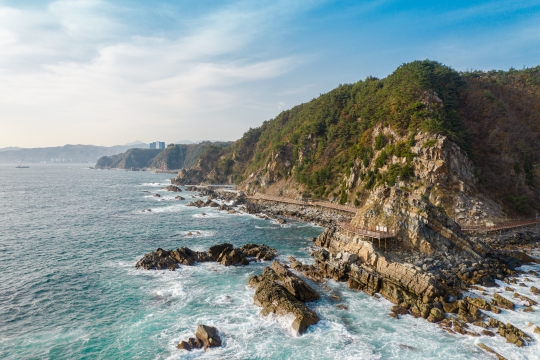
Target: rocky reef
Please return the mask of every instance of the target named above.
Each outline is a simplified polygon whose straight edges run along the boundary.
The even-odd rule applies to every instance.
[[[164,250],[159,248],[154,252],[146,254],[136,263],[135,267],[139,269],[154,270],[163,270],[168,269],[173,271],[181,265],[191,266],[198,262],[216,261],[225,266],[240,265],[247,265],[250,261],[265,260],[271,260],[277,256],[277,251],[269,246],[254,244],[246,244],[239,248],[234,248],[232,244],[224,243],[210,247],[208,251],[202,252],[192,250],[186,247],[182,247],[174,250]]]
[[[249,277],[248,284],[256,289],[254,296],[254,303],[262,308],[261,315],[266,316],[270,314],[274,314],[292,319],[291,327],[294,333],[301,334],[305,332],[310,325],[316,324],[319,320],[318,316],[303,303],[315,300],[320,297],[318,293],[301,279],[290,271],[284,266],[275,260],[270,267],[265,267],[262,274],[258,276]]]
[[[222,346],[222,342],[217,329],[214,327],[201,324],[198,327],[196,331],[195,338],[190,338],[186,341],[182,340],[177,346],[177,348],[189,351],[196,349],[204,348],[206,350],[212,347],[217,347]]]

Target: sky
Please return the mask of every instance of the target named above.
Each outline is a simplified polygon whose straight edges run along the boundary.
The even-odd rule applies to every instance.
[[[248,129],[276,116],[282,111],[309,100],[344,83],[352,83],[370,76],[385,77],[403,63],[426,59],[439,61],[459,71],[519,68],[540,65],[540,1],[407,1],[377,0],[373,1],[275,0],[240,1],[90,0],[0,0],[0,146],[41,147],[71,144],[117,145],[136,141],[225,140],[237,140]]]

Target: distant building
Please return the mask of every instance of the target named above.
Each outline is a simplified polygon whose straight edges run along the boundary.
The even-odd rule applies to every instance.
[[[165,142],[155,141],[157,142],[154,142],[150,143],[150,149],[161,149],[161,150],[165,149]]]

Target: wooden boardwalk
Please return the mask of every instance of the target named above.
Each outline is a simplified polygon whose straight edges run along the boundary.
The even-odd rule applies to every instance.
[[[293,204],[303,206],[316,206],[336,210],[345,212],[355,214],[357,213],[358,209],[349,206],[336,204],[329,202],[318,201],[308,200],[297,200],[288,198],[266,195],[257,194],[252,196],[247,196],[248,199],[255,200],[263,200],[277,202]]]
[[[540,225],[540,219],[536,219],[519,220],[506,222],[495,224],[492,226],[463,226],[461,231],[468,233],[485,233],[494,232],[529,226]]]
[[[396,233],[394,230],[384,231],[375,230],[371,229],[367,229],[355,226],[349,223],[342,222],[338,222],[338,226],[341,230],[346,232],[353,236],[360,236],[367,240],[371,242],[376,246],[378,241],[378,248],[386,250],[390,247],[390,248],[394,248],[398,245]]]

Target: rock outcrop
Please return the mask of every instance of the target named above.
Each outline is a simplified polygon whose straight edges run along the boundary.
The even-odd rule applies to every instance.
[[[292,318],[292,322],[291,327],[294,333],[301,334],[305,332],[310,325],[316,324],[319,320],[318,316],[302,302],[318,299],[320,295],[301,279],[292,273],[282,265],[274,261],[271,267],[266,267],[261,276],[253,276],[248,280],[248,284],[256,288],[254,296],[254,303],[262,308],[261,315],[266,316],[272,313],[278,315]]]
[[[195,338],[190,338],[186,341],[182,340],[177,346],[177,348],[189,351],[196,349],[204,348],[206,350],[209,348],[222,346],[222,342],[217,329],[214,327],[201,324],[198,327],[196,331]]]
[[[160,248],[153,252],[144,255],[136,264],[136,268],[150,270],[163,270],[165,269],[174,270],[181,265],[191,266],[198,262],[216,261],[226,266],[237,265],[247,265],[250,261],[265,260],[270,260],[277,256],[277,251],[269,246],[254,244],[248,244],[236,249],[230,244],[226,243],[213,246],[206,252],[202,252],[194,251],[186,247],[182,247],[175,250],[164,250]]]

